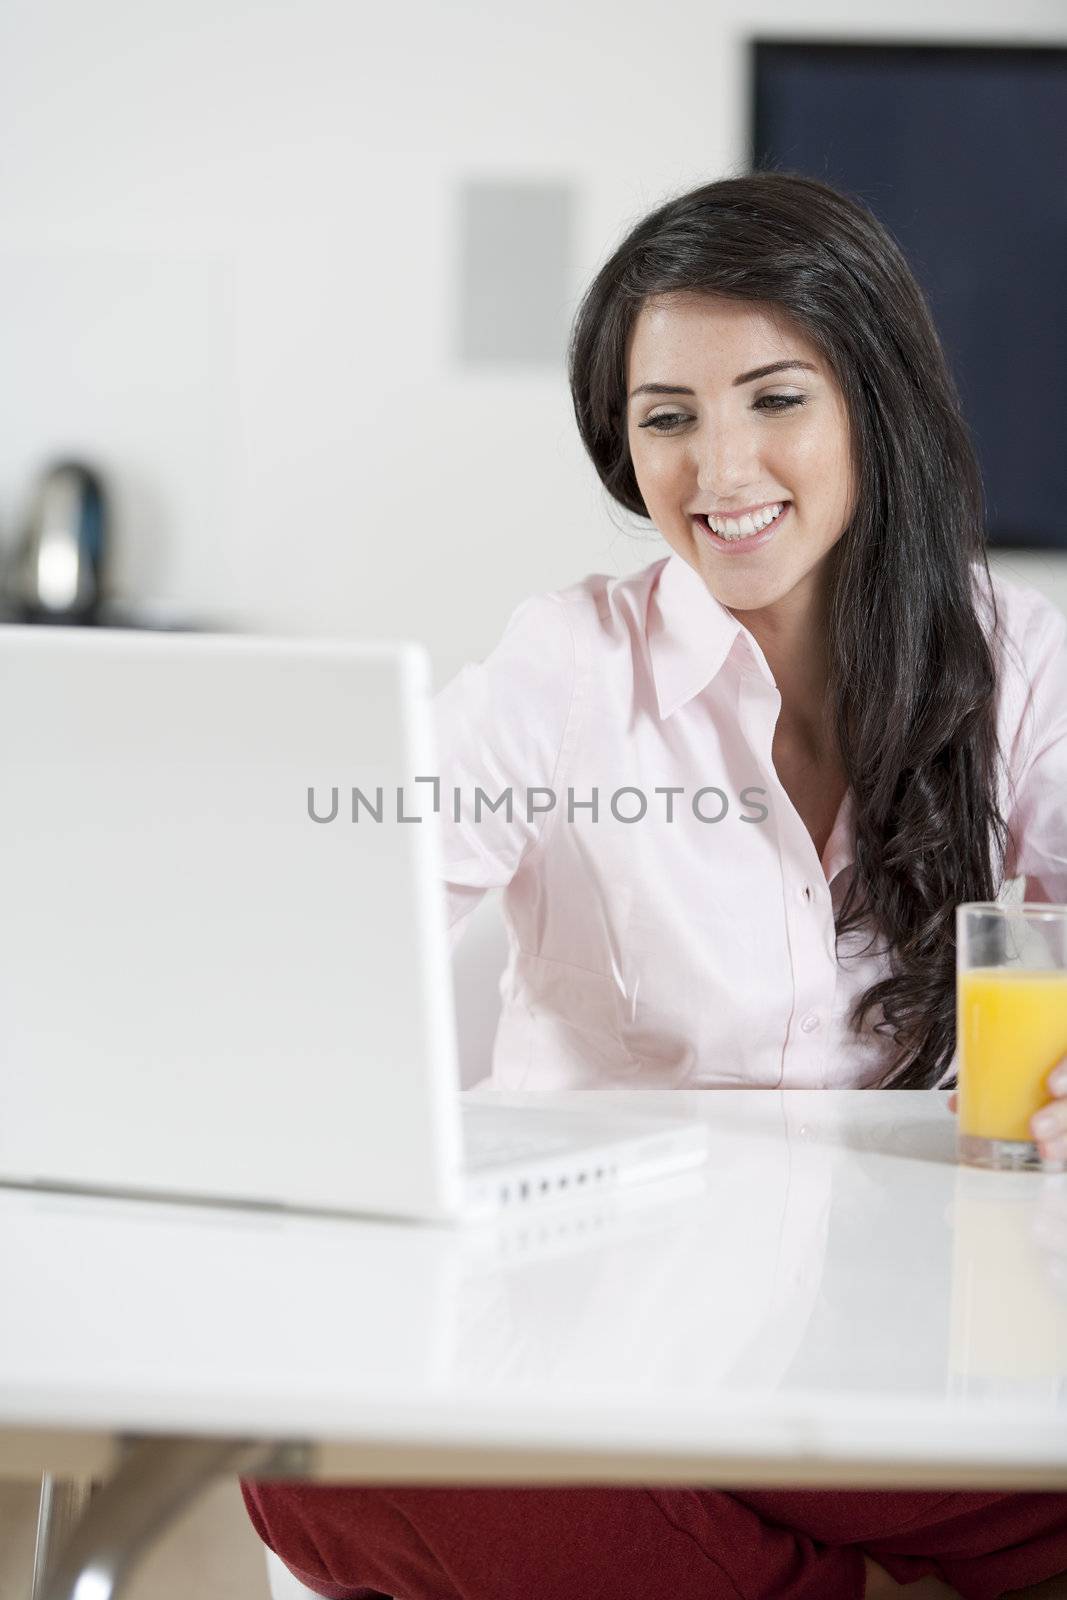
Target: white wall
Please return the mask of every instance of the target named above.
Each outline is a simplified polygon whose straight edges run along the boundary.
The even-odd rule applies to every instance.
[[[1050,42],[1067,38],[1063,0],[900,1],[867,5],[857,28],[851,3],[791,4],[679,0],[665,11],[642,0],[454,0],[397,7],[332,0],[180,0],[3,0],[0,32],[0,543],[12,541],[32,476],[56,448],[85,452],[108,468],[117,491],[118,591],[252,626],[425,638],[441,678],[494,644],[509,610],[524,594],[596,571],[626,572],[654,558],[662,547],[607,502],[579,446],[563,369],[476,374],[457,369],[450,354],[455,285],[454,195],[465,177],[551,178],[575,185],[580,203],[571,306],[629,224],[670,192],[745,167],[744,41],[754,33]],[[1067,586],[1060,561],[1040,558],[1063,600]]]

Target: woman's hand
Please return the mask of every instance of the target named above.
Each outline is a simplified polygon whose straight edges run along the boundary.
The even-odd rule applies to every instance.
[[[1059,1060],[1047,1076],[1046,1085],[1052,1098],[1031,1119],[1030,1126],[1041,1160],[1067,1160],[1067,1056]],[[958,1105],[957,1092],[953,1090],[947,1102],[949,1110],[956,1112]]]

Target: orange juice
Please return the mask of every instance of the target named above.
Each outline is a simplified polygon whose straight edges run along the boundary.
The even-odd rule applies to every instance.
[[[961,1135],[1008,1141],[1031,1141],[1030,1118],[1051,1096],[1046,1080],[1057,1060],[1067,1053],[1067,970],[1044,971],[1011,967],[975,967],[958,974],[957,1003],[959,1062],[959,1128]]]

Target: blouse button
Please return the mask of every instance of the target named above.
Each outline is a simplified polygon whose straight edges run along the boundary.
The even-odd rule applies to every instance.
[[[803,897],[806,902],[810,902],[812,898],[812,890],[810,885],[805,885],[802,892],[803,893]]]
[[[810,1033],[816,1030],[820,1025],[818,1016],[813,1013],[809,1013],[801,1020],[801,1028],[803,1032]]]

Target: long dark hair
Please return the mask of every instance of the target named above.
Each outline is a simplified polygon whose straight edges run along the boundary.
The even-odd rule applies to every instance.
[[[985,550],[985,507],[981,477],[953,379],[924,296],[893,236],[861,202],[801,173],[764,170],[703,185],[671,200],[637,222],[600,270],[579,304],[568,349],[568,376],[581,439],[607,492],[631,513],[647,518],[628,448],[625,362],[628,336],[646,298],[680,292],[715,294],[783,309],[825,356],[848,403],[858,488],[855,512],[829,562],[829,713],[855,803],[855,871],[836,918],[837,938],[865,924],[885,938],[890,974],[858,996],[849,1020],[857,1034],[879,1003],[884,1014],[873,1030],[892,1037],[898,1051],[880,1087],[930,1088],[942,1080],[955,1048],[955,904],[996,898],[1002,877],[1006,827],[997,805],[996,656],[979,617],[975,581],[982,569],[994,630],[999,621]]]

